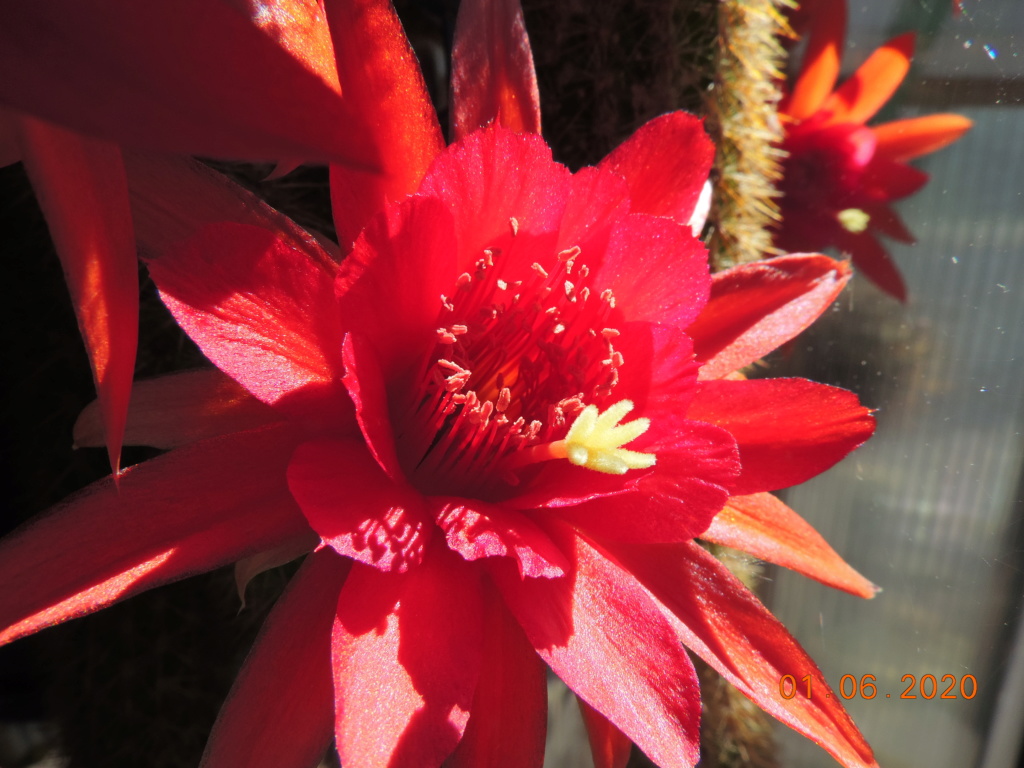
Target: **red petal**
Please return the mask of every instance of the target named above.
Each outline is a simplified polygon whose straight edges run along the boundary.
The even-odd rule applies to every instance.
[[[614,227],[629,214],[630,203],[628,186],[620,174],[589,166],[581,169],[571,177],[567,202],[560,223],[557,252],[577,246],[588,253],[603,253],[607,246],[608,240]]]
[[[87,138],[26,116],[19,121],[24,164],[45,216],[64,271],[90,361],[97,390],[109,460],[113,471],[117,474],[134,369],[138,331],[138,269],[125,172],[117,146]]]
[[[732,497],[700,538],[747,552],[762,560],[790,568],[830,586],[867,598],[873,597],[879,589],[849,566],[806,521],[773,495],[766,493],[752,495]]]
[[[693,343],[687,334],[675,327],[642,323],[626,323],[617,328],[621,335],[610,340],[614,349],[620,352],[626,362],[618,371],[619,377],[615,390],[616,396],[632,400],[638,415],[652,416],[662,413],[685,412],[693,395],[699,367],[694,358]]]
[[[332,642],[336,711],[336,738],[342,765],[364,768],[384,768],[388,766],[437,766],[452,752],[464,734],[481,667],[482,623],[481,586],[474,568],[441,547],[435,547],[421,565],[407,574],[383,573],[356,563],[340,595]]]
[[[845,31],[847,11],[845,0],[836,0],[832,4],[821,3],[812,16],[807,45],[801,69],[790,95],[780,109],[785,114],[797,121],[806,119],[818,111],[833,89],[841,67],[842,49],[845,42]]]
[[[455,253],[457,243],[450,214],[437,200],[416,197],[389,208],[385,212],[371,220],[356,242],[351,253],[342,263],[335,288],[338,298],[338,312],[344,329],[355,333],[372,347],[386,382],[391,383],[421,361],[436,345],[438,322],[442,307],[441,294],[451,294],[455,288]]]
[[[217,369],[204,369],[171,374],[154,379],[137,382],[133,387],[124,442],[128,445],[141,445],[168,449],[210,438],[261,427],[281,420],[276,412],[253,397],[233,380]],[[76,447],[96,447],[102,444],[103,434],[98,405],[96,400],[84,409],[75,424],[74,439]]]
[[[711,296],[705,309],[687,331],[693,339],[698,359],[702,361],[701,379],[720,378],[756,361],[803,331],[831,305],[852,275],[847,263],[816,255],[789,255],[765,261],[742,265],[712,275]]]
[[[633,471],[623,475],[598,474],[592,470],[570,464],[566,461],[549,462],[537,476],[526,484],[524,491],[502,502],[504,508],[526,511],[542,509],[549,510],[574,506],[596,499],[625,494],[635,490],[641,478],[647,473],[643,470]]]
[[[444,139],[418,64],[390,0],[328,0],[325,5],[335,46],[338,70],[345,97],[360,123],[372,129],[372,159],[381,171],[371,172],[340,166],[331,166],[331,198],[339,240],[346,251],[370,217],[386,205],[416,191],[431,162],[444,147]]]
[[[565,574],[568,564],[561,552],[544,532],[524,515],[516,511],[504,509],[479,500],[437,498],[430,499],[435,520],[445,533],[449,548],[470,561],[482,558],[506,556],[515,559],[522,578],[556,578]]]
[[[689,228],[663,218],[640,214],[632,214],[622,221],[613,231],[602,263],[595,269],[591,284],[613,290],[617,308],[631,321],[642,321],[684,327],[694,320],[703,308],[709,295],[710,280],[706,248],[701,241],[693,237]]]
[[[363,444],[357,441],[321,440],[302,444],[295,452],[287,470],[288,485],[312,527],[330,547],[341,554],[386,571],[405,571],[422,560],[433,526],[425,511],[423,498],[412,490],[394,483],[383,473]]]
[[[583,700],[578,699],[581,714],[588,733],[595,768],[626,768],[632,751],[632,742],[602,715]]]
[[[404,475],[398,462],[389,412],[385,382],[373,349],[362,337],[350,333],[345,336],[342,350],[343,362],[346,370],[343,382],[355,408],[356,419],[368,449],[380,467],[392,481],[403,482]]]
[[[820,745],[847,768],[874,768],[875,764],[871,749],[843,709],[840,697],[828,687],[820,671],[791,635],[721,563],[695,543],[658,547],[617,545],[614,554],[654,595],[677,620],[672,624],[685,644],[764,710]],[[797,694],[788,700],[780,695],[780,680],[787,674],[798,680],[813,675],[812,697],[807,697],[803,683],[797,686]]]
[[[850,254],[856,268],[882,291],[902,302],[907,301],[907,291],[905,283],[894,261],[875,236],[868,232],[855,234],[843,232],[837,239],[837,247]]]
[[[471,715],[458,748],[445,764],[445,768],[541,768],[544,758],[547,703],[546,669],[516,621],[510,614],[493,587],[484,582],[482,667],[472,705]]]
[[[538,88],[530,45],[519,0],[467,0],[460,4],[452,53],[452,139],[457,142],[467,134],[494,121],[513,131],[540,134],[541,118]]]
[[[228,0],[236,8],[250,7],[253,22],[266,34],[276,40],[278,44],[335,90],[341,92],[334,51],[326,16],[319,0]]]
[[[209,359],[258,398],[316,426],[351,424],[351,405],[340,382],[343,371],[341,359],[342,331],[338,316],[332,275],[292,248],[275,233],[255,227],[224,222],[206,227],[200,234],[149,264],[150,272],[172,314]]]
[[[325,753],[333,734],[334,706],[331,682],[331,635],[339,592],[351,563],[329,552],[319,552],[310,556],[292,580],[268,617],[219,715],[205,750],[200,768],[230,768],[241,765],[251,768],[315,768]]]
[[[527,274],[531,263],[536,260],[536,238],[542,235],[554,235],[558,230],[567,201],[571,175],[567,169],[551,160],[551,151],[542,138],[533,134],[517,134],[496,125],[469,135],[440,155],[423,182],[420,193],[441,199],[454,216],[458,247],[455,275],[472,271],[484,248],[501,248],[503,260],[515,260],[521,252],[519,270]],[[531,237],[517,239],[512,234],[511,218],[516,220],[515,230]],[[525,240],[524,247],[515,247]]]
[[[877,140],[878,154],[887,158],[898,161],[906,161],[938,150],[956,141],[973,126],[972,121],[960,115],[952,114],[934,114],[915,118],[895,121],[876,126],[872,128]]]
[[[916,242],[916,238],[909,230],[895,211],[887,205],[882,204],[866,207],[865,211],[869,214],[870,229],[903,243],[912,244]]]
[[[909,32],[894,38],[872,53],[850,78],[825,101],[821,108],[823,112],[831,113],[829,121],[833,123],[866,123],[891,97],[902,82],[908,71],[915,44],[915,33]]]
[[[170,247],[193,236],[208,224],[226,221],[257,226],[274,231],[294,249],[302,252],[315,263],[333,271],[337,248],[333,243],[327,253],[324,241],[319,241],[288,218],[265,203],[256,196],[205,165],[188,159],[129,152],[125,156],[136,235],[144,257],[153,259],[160,256]]]
[[[0,102],[86,133],[140,148],[189,154],[256,159],[298,158],[368,165],[374,161],[366,125],[339,95],[336,85],[317,72],[317,54],[292,55],[297,50],[319,51],[323,38],[314,20],[300,29],[294,18],[315,12],[316,2],[254,3],[252,11],[239,12],[238,3],[183,0],[173,3],[140,3],[129,0],[98,0],[88,3],[23,3],[8,8],[0,35]],[[288,26],[260,28],[259,19],[290,14]],[[275,40],[282,28],[289,29],[288,40]]]
[[[320,537],[310,529],[305,535],[288,540],[283,544],[240,559],[234,566],[234,581],[242,609],[246,608],[246,594],[247,586],[253,578],[269,570],[285,565],[310,553],[320,544]]]
[[[892,160],[877,155],[868,166],[861,181],[861,195],[867,198],[867,202],[876,201],[886,202],[910,196],[920,190],[928,181],[928,174],[902,162]]]
[[[695,765],[699,756],[699,685],[692,665],[674,631],[647,592],[632,577],[583,540],[558,525],[563,547],[571,555],[576,567],[570,578],[552,580],[520,579],[510,568],[491,568],[504,599],[543,659],[574,692],[606,717],[638,745],[657,764],[666,768]]]
[[[657,454],[657,465],[638,479],[635,492],[596,499],[582,505],[558,509],[558,516],[596,539],[638,542],[672,542],[688,540],[701,534],[729,497],[728,489],[735,483],[739,468],[735,443],[727,432],[709,424],[666,416],[652,424],[651,432],[661,427],[672,436],[667,444],[637,444],[637,449]]]
[[[732,433],[739,445],[742,474],[731,491],[737,496],[796,485],[826,470],[864,442],[874,432],[874,420],[852,392],[800,379],[767,379],[747,381],[708,381],[701,383],[687,417],[716,424]]]
[[[274,547],[309,531],[285,484],[284,467],[296,441],[293,433],[283,427],[271,428],[213,439],[179,449],[124,471],[117,489],[109,478],[92,485],[4,540],[0,548],[0,583],[11,586],[0,594],[0,644],[49,626],[99,609],[147,589],[220,566],[260,550]]]
[[[680,224],[689,225],[714,159],[715,148],[704,128],[703,120],[684,112],[673,112],[648,121],[603,160],[599,167],[612,170],[622,175],[630,185],[631,212],[670,217]]]

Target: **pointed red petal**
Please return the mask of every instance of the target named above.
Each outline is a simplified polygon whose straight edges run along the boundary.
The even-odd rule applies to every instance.
[[[804,330],[831,305],[851,276],[848,264],[818,255],[790,255],[739,266],[712,275],[711,297],[702,313],[686,332],[693,338],[697,358],[703,363],[699,374],[702,379],[721,378],[759,359]]]
[[[332,276],[272,232],[255,227],[224,222],[206,227],[197,236],[150,263],[150,273],[175,319],[216,365],[261,400],[321,428],[325,423],[342,427],[351,424],[351,405],[340,381],[343,371],[341,359],[342,334]]]
[[[230,5],[251,15],[252,21],[259,29],[272,38],[284,49],[335,90],[340,92],[335,55],[326,16],[320,0],[227,0]]]
[[[938,150],[956,141],[972,127],[973,122],[967,118],[957,114],[934,114],[915,118],[895,121],[876,126],[872,128],[877,140],[877,151],[879,155],[898,161],[906,161]]]
[[[344,330],[353,332],[372,349],[385,381],[392,382],[436,344],[437,322],[441,306],[441,295],[453,291],[456,275],[455,261],[457,240],[450,214],[439,201],[418,196],[388,209],[370,221],[341,265],[335,288],[338,297],[337,312]]]
[[[541,137],[533,134],[516,134],[498,125],[493,126],[469,135],[440,155],[425,179],[420,192],[441,199],[452,214],[459,243],[455,274],[473,272],[484,248],[500,248],[504,260],[514,260],[518,253],[525,252],[530,260],[520,266],[525,272],[536,259],[534,248],[516,248],[517,240],[512,231],[529,233],[531,239],[558,232],[569,195],[572,176],[566,167],[553,161],[550,148]]]
[[[700,366],[694,358],[693,344],[689,335],[676,327],[643,323],[626,322],[615,329],[621,333],[610,341],[628,363],[618,369],[617,397],[629,399],[634,403],[637,414],[684,413],[693,395]]]
[[[739,445],[742,473],[731,491],[736,495],[743,495],[796,485],[826,470],[864,442],[874,432],[874,420],[852,392],[801,379],[766,379],[746,381],[707,381],[700,384],[687,417],[716,424],[732,434]]]
[[[445,768],[540,768],[544,760],[547,702],[546,669],[516,621],[510,614],[493,587],[484,583],[482,665],[468,724],[457,749],[445,764]]]
[[[308,554],[316,549],[320,543],[319,536],[311,530],[305,535],[293,538],[280,545],[243,558],[235,563],[234,570],[235,584],[242,610],[246,607],[246,592],[249,582],[255,577],[267,571],[287,564]]]
[[[404,473],[399,465],[388,405],[388,394],[385,388],[385,381],[372,346],[363,337],[349,332],[344,338],[342,352],[345,374],[342,380],[355,408],[355,416],[367,448],[379,466],[393,482],[404,482]]]
[[[909,32],[895,38],[873,52],[848,80],[825,101],[821,108],[823,112],[830,113],[829,123],[866,123],[893,95],[908,72],[915,45],[915,33]]]
[[[310,67],[321,69],[327,54],[291,53],[297,50],[322,51],[322,20],[316,24],[317,3],[286,0],[254,4],[242,12],[227,0],[181,0],[172,4],[140,3],[129,0],[98,0],[88,3],[8,3],[0,33],[0,102],[81,131],[135,147],[188,154],[255,159],[299,158],[369,166],[375,160],[365,124],[337,92],[337,85]],[[259,24],[281,14],[306,17],[309,26]],[[288,27],[287,40],[279,32]]]
[[[556,252],[560,252],[577,246],[588,253],[600,253],[604,251],[612,230],[628,215],[630,206],[629,188],[624,178],[614,172],[590,166],[581,169],[571,176],[566,204],[561,216]]]
[[[879,589],[850,567],[806,521],[773,495],[766,493],[732,497],[700,538],[747,552],[762,560],[793,569],[825,584],[865,598],[873,598]]]
[[[645,321],[667,325],[685,327],[696,318],[706,303],[711,284],[706,249],[701,241],[693,237],[689,228],[663,218],[642,214],[630,214],[612,232],[602,264],[594,270],[593,283],[612,290],[617,305],[631,321]]]
[[[597,499],[581,505],[558,510],[558,516],[596,539],[641,542],[671,542],[691,539],[704,531],[729,497],[728,489],[735,483],[738,473],[736,445],[730,434],[714,425],[663,416],[652,423],[651,429],[637,442],[637,450],[655,453],[658,461],[652,470],[638,479],[635,492]],[[641,444],[640,440],[659,429],[671,434],[669,444]]]
[[[328,0],[325,4],[335,47],[339,75],[346,100],[360,123],[371,129],[373,143],[371,156],[379,172],[358,170],[345,166],[331,166],[331,198],[339,240],[345,252],[370,217],[388,203],[397,201],[416,190],[431,163],[444,146],[443,136],[417,61],[390,0]]]
[[[25,167],[45,216],[68,282],[80,329],[87,348],[98,395],[109,461],[117,474],[134,369],[138,331],[138,270],[125,170],[117,146],[85,137],[26,116],[20,120],[21,138]]]
[[[583,720],[586,727],[595,768],[626,768],[632,751],[632,742],[600,713],[583,700],[577,698]]]
[[[333,271],[338,248],[332,244],[327,250],[324,241],[316,239],[288,218],[268,205],[252,193],[203,164],[184,158],[167,157],[150,153],[126,152],[124,158],[127,171],[136,235],[143,257],[152,259],[161,256],[170,247],[190,238],[209,224],[226,221],[257,226],[274,231],[291,247],[305,254],[313,262]]]
[[[870,202],[878,201],[886,202],[906,197],[915,193],[925,185],[929,178],[928,174],[903,162],[891,160],[881,156],[875,156],[865,170],[861,183],[861,194]]]
[[[556,578],[564,575],[568,567],[565,557],[544,532],[525,515],[517,511],[506,509],[478,500],[455,498],[432,497],[430,501],[437,524],[445,531],[448,547],[469,561],[490,557],[513,557],[516,562],[522,578]]]
[[[271,428],[217,438],[181,448],[124,471],[117,489],[109,478],[94,484],[4,540],[0,548],[0,582],[11,587],[0,592],[0,643],[5,643],[48,626],[98,610],[146,589],[220,566],[307,533],[309,528],[285,485],[285,466],[297,439],[286,427]]]
[[[530,45],[519,0],[467,0],[459,5],[452,55],[452,140],[457,141],[467,134],[493,121],[516,132],[541,133],[541,116],[538,89]]]
[[[869,216],[870,229],[903,243],[914,244],[916,239],[896,212],[890,206],[883,204],[864,207]]]
[[[217,369],[205,369],[171,374],[154,379],[137,382],[133,387],[124,439],[125,445],[140,445],[168,449],[217,436],[258,428],[280,420],[279,415],[271,408],[257,400],[233,380]],[[75,424],[73,434],[76,447],[98,447],[104,438],[97,400],[84,409]]]
[[[287,471],[288,485],[313,529],[320,535],[324,542],[338,553],[385,571],[397,570],[403,572],[421,562],[434,527],[426,512],[422,495],[392,481],[382,471],[361,441],[319,440],[303,444],[295,451]]]
[[[563,547],[572,558],[576,569],[567,579],[520,579],[513,569],[496,564],[491,570],[503,597],[542,658],[567,685],[632,739],[655,763],[666,768],[692,768],[699,758],[699,684],[693,667],[672,628],[648,593],[629,575],[569,529],[556,526]]]
[[[807,119],[817,111],[832,91],[840,70],[845,33],[847,10],[845,0],[837,0],[831,3],[818,2],[812,17],[807,46],[800,73],[786,102],[780,109],[787,115],[797,121]]]
[[[620,173],[630,186],[631,212],[670,217],[681,224],[689,225],[714,159],[715,148],[704,128],[703,120],[684,112],[677,111],[656,118],[646,123],[604,159],[599,166]]]
[[[269,615],[215,723],[199,768],[231,768],[241,765],[251,768],[316,768],[333,738],[334,706],[331,682],[331,634],[339,593],[351,563],[326,550],[309,556]]]
[[[901,302],[907,302],[907,287],[894,261],[875,236],[869,231],[861,233],[841,233],[836,244],[841,250],[850,254],[854,265],[861,274],[866,277],[880,289]]]
[[[343,765],[376,768],[391,766],[438,766],[453,752],[465,731],[481,667],[482,614],[480,581],[474,568],[441,547],[434,548],[421,565],[406,574],[386,573],[355,563],[339,598],[332,642],[336,712],[336,745]]]
[[[840,697],[828,687],[821,672],[793,637],[720,562],[694,543],[658,547],[616,545],[615,555],[654,595],[677,620],[672,624],[688,647],[769,714],[820,745],[846,768],[875,768],[872,751],[843,708]],[[802,682],[797,687],[797,694],[787,700],[780,694],[780,681],[784,675],[792,675],[797,681],[810,674],[813,680],[810,698]]]

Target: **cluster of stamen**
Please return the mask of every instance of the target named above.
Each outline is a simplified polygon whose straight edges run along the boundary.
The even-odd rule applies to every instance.
[[[654,464],[654,457],[620,448],[646,430],[646,419],[615,426],[633,405],[623,400],[599,417],[596,404],[609,402],[625,360],[613,344],[620,333],[612,326],[615,298],[611,291],[591,292],[589,267],[581,263],[581,248],[575,246],[530,267],[526,274],[512,275],[508,260],[498,248],[485,249],[471,271],[458,276],[452,296],[442,296],[435,350],[425,359],[413,398],[399,420],[400,459],[409,475],[425,492],[499,494],[518,483],[529,465],[557,457],[598,471],[620,473]],[[517,247],[518,221],[511,219],[511,248]]]

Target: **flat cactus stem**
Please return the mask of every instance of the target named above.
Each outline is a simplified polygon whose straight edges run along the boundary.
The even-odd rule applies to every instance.
[[[785,53],[779,36],[790,33],[782,9],[795,5],[794,0],[720,0],[718,14],[718,41],[715,70],[715,86],[709,100],[710,127],[717,147],[715,174],[716,179],[711,218],[713,230],[710,244],[713,267],[719,269],[759,259],[772,252],[770,226],[779,216],[777,183],[781,174],[781,150],[777,149],[783,135],[777,112]]]

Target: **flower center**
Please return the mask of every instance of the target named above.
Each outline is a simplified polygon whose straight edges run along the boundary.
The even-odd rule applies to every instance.
[[[532,464],[558,457],[598,471],[619,473],[654,463],[620,447],[647,429],[644,419],[616,426],[633,404],[622,410],[620,402],[599,417],[597,407],[610,401],[624,357],[613,346],[618,333],[612,326],[615,303],[613,292],[592,290],[589,270],[578,246],[554,254],[549,251],[520,274],[512,274],[514,263],[527,264],[519,255],[514,260],[497,249],[485,249],[471,271],[458,276],[450,296],[443,297],[435,346],[416,377],[418,386],[396,424],[400,460],[409,478],[424,492],[500,497],[538,469]],[[512,248],[532,247],[518,242],[518,224],[512,219]]]

